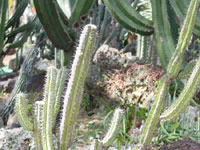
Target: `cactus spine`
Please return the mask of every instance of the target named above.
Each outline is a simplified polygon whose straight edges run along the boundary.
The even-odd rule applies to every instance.
[[[86,25],[83,30],[80,39],[79,46],[78,46],[72,66],[71,75],[68,84],[64,99],[63,115],[62,118],[60,128],[60,150],[65,150],[69,144],[73,135],[69,132],[73,132],[70,130],[73,130],[75,121],[72,120],[76,120],[77,114],[79,110],[83,89],[83,85],[86,77],[89,66],[90,59],[92,52],[93,49],[95,45],[96,39],[96,26],[94,25]]]
[[[179,37],[178,44],[173,56],[168,66],[167,73],[161,80],[159,84],[156,96],[150,112],[145,124],[143,132],[140,141],[144,146],[150,143],[152,138],[153,133],[155,129],[157,122],[161,119],[165,120],[169,120],[179,115],[180,113],[185,107],[189,102],[189,101],[193,95],[196,88],[197,83],[200,77],[199,73],[200,71],[200,58],[194,69],[192,74],[186,86],[175,103],[167,110],[160,116],[160,113],[162,109],[165,98],[169,85],[170,81],[174,79],[177,75],[180,68],[181,62],[182,64],[183,56],[184,52],[189,43],[191,36],[194,24],[194,20],[195,20],[198,9],[197,9],[199,5],[200,0],[191,0],[190,6],[189,6],[188,10],[181,33]]]

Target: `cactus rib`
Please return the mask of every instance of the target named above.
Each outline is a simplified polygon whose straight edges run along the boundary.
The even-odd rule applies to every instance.
[[[187,8],[186,4],[187,6],[189,2],[186,0],[181,1],[177,0],[171,0],[169,1],[171,6],[175,12],[177,16],[180,20],[182,22],[183,22],[186,14],[186,11],[185,11]],[[199,17],[200,19],[199,15],[196,19],[195,24],[193,30],[193,31],[196,35],[200,36],[200,21]]]
[[[11,18],[10,18],[6,24],[6,30],[15,24],[20,18],[24,12],[29,3],[29,0],[21,0],[19,4],[18,2],[17,8],[16,8],[14,13]]]
[[[34,112],[35,110],[34,117],[35,115],[34,122],[34,137],[36,145],[36,150],[42,150],[42,137],[41,139],[42,135],[42,124],[43,110],[44,102],[42,101],[38,101],[35,103],[35,107]]]
[[[168,19],[167,21],[168,15],[166,4],[166,0],[151,0],[152,8],[152,16],[154,24],[154,28],[155,32],[154,33],[154,37],[156,42],[157,52],[160,58],[160,61],[164,69],[168,68],[167,67],[167,65],[175,49],[175,47],[173,41],[169,24],[169,23]]]

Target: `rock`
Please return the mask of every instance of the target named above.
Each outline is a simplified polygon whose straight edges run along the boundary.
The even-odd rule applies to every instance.
[[[27,131],[22,128],[6,129],[2,128],[1,130],[0,128],[0,150],[23,150],[27,149],[34,150],[33,137],[33,133],[29,131]]]
[[[45,73],[48,67],[52,65],[53,63],[54,62],[46,59],[42,59],[38,61],[37,61],[35,65],[36,74],[41,73]]]
[[[159,150],[200,150],[200,144],[196,142],[189,139],[183,139],[185,140],[180,140],[175,142],[163,145]]]
[[[11,92],[14,87],[16,79],[16,76],[15,78],[11,78],[4,81],[1,81],[0,84],[0,91],[3,91],[7,93],[11,93]]]
[[[120,54],[119,50],[118,50],[107,45],[103,45],[96,51],[93,61],[94,62],[98,65],[100,66],[104,66],[117,65],[118,59],[120,58]]]
[[[2,63],[3,61],[3,65],[7,66],[11,69],[16,70],[18,69],[18,66],[16,64],[16,54],[12,54],[14,55],[6,55],[3,60]]]
[[[196,114],[200,111],[198,107],[189,106],[185,109],[187,110],[181,114],[181,117],[184,117],[184,126],[191,126],[191,121],[197,120],[196,119],[198,115]]]
[[[15,114],[11,114],[8,119],[7,123],[7,127],[5,128],[10,129],[11,129],[19,127],[21,127],[20,123],[19,122],[16,114],[14,113]]]

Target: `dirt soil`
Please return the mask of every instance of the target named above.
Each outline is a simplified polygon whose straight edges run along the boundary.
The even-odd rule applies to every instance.
[[[187,139],[183,139],[185,140],[180,140],[170,144],[167,144],[161,147],[159,150],[200,150],[200,144],[194,141]]]

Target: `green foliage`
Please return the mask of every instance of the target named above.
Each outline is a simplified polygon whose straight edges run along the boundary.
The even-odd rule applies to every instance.
[[[30,111],[32,110],[33,106],[32,104],[28,104],[27,106],[27,110]]]

